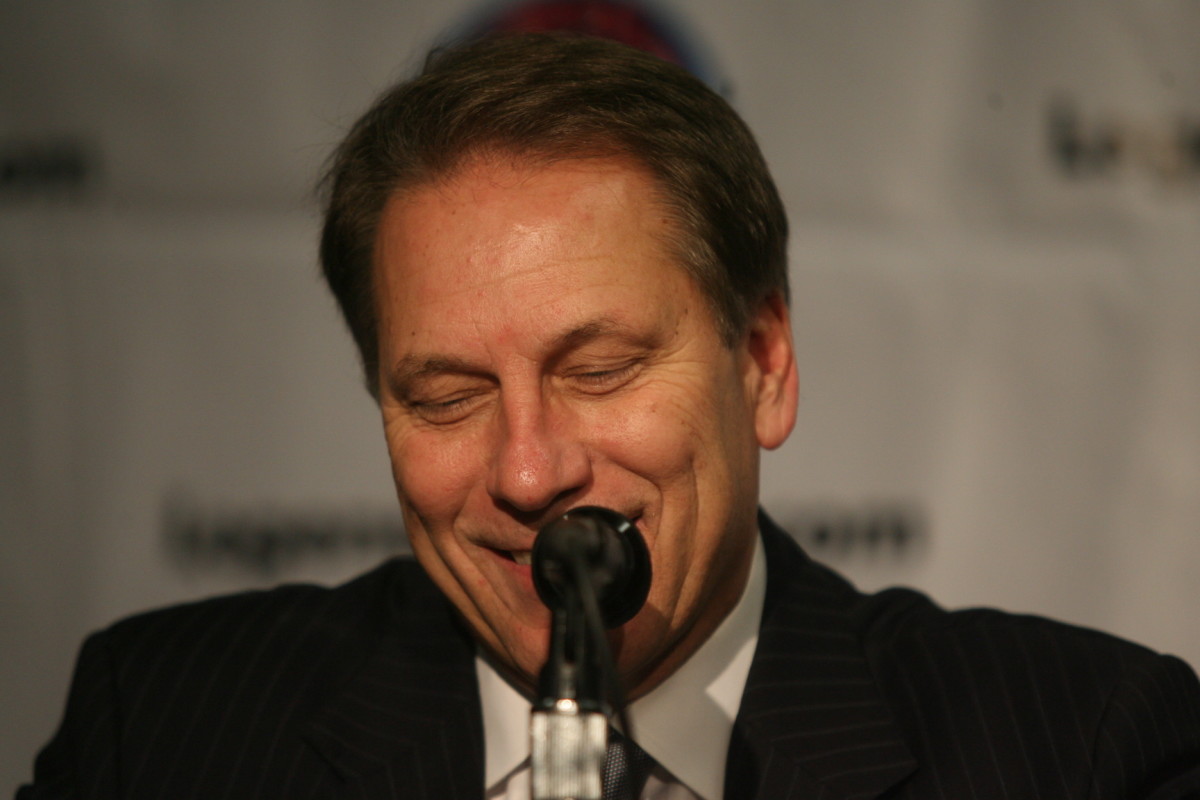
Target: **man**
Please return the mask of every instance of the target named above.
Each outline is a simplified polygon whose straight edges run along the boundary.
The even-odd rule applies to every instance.
[[[527,798],[526,720],[532,683],[546,656],[549,616],[532,589],[528,552],[540,526],[582,504],[609,507],[635,520],[649,547],[654,574],[647,604],[611,637],[639,741],[653,759],[642,796],[672,798],[1200,797],[1200,684],[1184,664],[1098,633],[987,611],[948,614],[912,591],[865,596],[809,559],[757,509],[759,449],[781,445],[794,425],[798,387],[787,312],[784,211],[752,137],[728,105],[685,72],[620,45],[584,39],[519,37],[486,41],[436,56],[421,76],[386,93],[350,133],[331,166],[321,262],[362,355],[368,387],[380,405],[399,501],[419,566],[394,561],[338,590],[296,587],[200,603],[134,618],[90,639],[83,650],[63,727],[38,760],[37,781],[18,797],[185,797]]]

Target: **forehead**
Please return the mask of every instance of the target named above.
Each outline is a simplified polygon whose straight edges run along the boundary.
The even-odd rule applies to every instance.
[[[470,218],[473,225],[497,221],[502,214],[508,222],[516,222],[515,217],[522,216],[526,225],[557,222],[581,231],[595,216],[621,209],[628,210],[626,224],[636,216],[647,234],[673,234],[674,223],[670,218],[670,208],[651,173],[630,157],[541,158],[490,152],[468,158],[448,172],[394,193],[385,205],[377,233],[377,245],[387,243],[387,237],[406,228],[410,230],[427,226],[430,218],[443,213]]]
[[[571,291],[601,285],[641,285],[646,291],[665,281],[691,280],[675,256],[676,224],[649,174],[630,160],[609,158],[570,159],[547,164],[496,157],[475,159],[445,178],[394,195],[385,208],[378,230],[375,265],[376,295],[382,320],[398,314],[423,316],[420,312],[430,304],[521,301],[521,293],[549,285],[557,288],[565,301]]]

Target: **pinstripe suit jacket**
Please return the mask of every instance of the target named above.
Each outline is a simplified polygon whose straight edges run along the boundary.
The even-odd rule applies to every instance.
[[[764,516],[769,584],[761,634],[728,754],[726,797],[807,800],[845,798],[1200,798],[1200,683],[1185,664],[1097,632],[986,610],[946,613],[915,592],[894,590],[867,597],[807,557]],[[83,647],[61,729],[37,760],[35,783],[18,791],[18,800],[49,798],[363,798],[481,798],[483,791],[482,729],[471,642],[442,597],[414,564],[395,560],[337,590],[297,586],[218,599],[138,616],[91,637]]]

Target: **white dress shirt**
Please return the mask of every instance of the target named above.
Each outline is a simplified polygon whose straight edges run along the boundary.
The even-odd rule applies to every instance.
[[[730,737],[757,641],[765,593],[766,567],[762,546],[756,541],[750,576],[738,604],[692,657],[653,691],[629,705],[627,710],[638,744],[654,758],[659,766],[652,772],[641,795],[644,800],[720,800],[723,793],[725,767]],[[485,783],[487,800],[528,800],[530,796],[529,735],[530,701],[507,683],[481,655],[476,660],[485,735]]]

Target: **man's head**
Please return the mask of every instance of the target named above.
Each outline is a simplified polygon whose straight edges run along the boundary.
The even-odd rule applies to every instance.
[[[664,204],[677,222],[672,247],[712,304],[722,335],[730,342],[745,326],[753,307],[772,292],[788,298],[786,252],[787,222],[781,201],[751,132],[725,101],[685,70],[648,54],[606,40],[550,35],[505,36],[432,53],[421,75],[386,92],[357,123],[335,154],[326,178],[328,196],[321,246],[322,267],[358,346],[369,391],[377,394],[379,374],[372,266],[379,216],[391,195],[434,182],[454,172],[458,165],[484,153],[504,153],[540,162],[587,156],[625,156],[642,165],[655,179]]]
[[[755,528],[759,448],[782,444],[795,420],[796,382],[785,299],[783,211],[752,138],[723,102],[684,72],[611,43],[538,37],[490,42],[440,57],[423,76],[392,91],[355,127],[335,162],[322,254],[325,270],[354,332],[383,417],[396,486],[414,553],[499,662],[518,678],[530,682],[544,659],[549,618],[532,588],[527,559],[537,529],[570,507],[608,506],[634,519],[649,545],[654,575],[647,607],[613,637],[619,666],[635,696],[662,680],[701,644],[737,600],[748,572]]]

